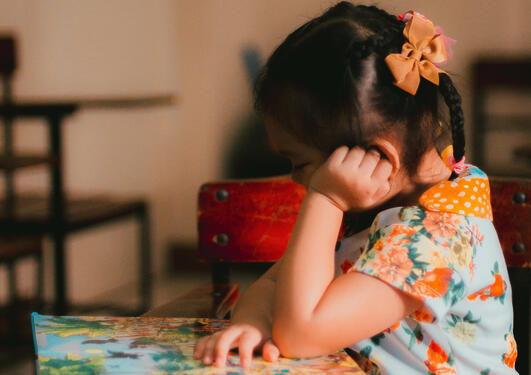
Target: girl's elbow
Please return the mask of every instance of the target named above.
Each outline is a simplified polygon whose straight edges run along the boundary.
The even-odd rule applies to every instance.
[[[310,353],[308,353],[308,338],[304,330],[299,327],[295,324],[285,325],[273,323],[272,336],[273,341],[279,350],[280,354],[284,357],[289,358],[304,358],[314,356]]]

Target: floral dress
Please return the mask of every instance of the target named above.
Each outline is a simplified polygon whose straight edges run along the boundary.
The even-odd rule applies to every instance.
[[[361,272],[379,279],[425,302],[421,308],[374,337],[361,341],[350,347],[358,364],[370,375],[379,374],[437,374],[482,375],[515,374],[516,346],[512,331],[513,318],[510,282],[501,247],[492,222],[488,179],[484,173],[472,165],[466,165],[464,172],[452,181],[446,181],[427,190],[421,197],[417,206],[393,208],[380,212],[369,229],[342,240],[336,254],[336,277],[347,272]]]

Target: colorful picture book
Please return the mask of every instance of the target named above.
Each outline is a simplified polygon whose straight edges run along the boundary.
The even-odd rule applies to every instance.
[[[321,374],[326,373],[363,375],[354,362],[344,351],[321,357],[299,360],[281,358],[278,362],[272,364],[262,360],[258,354],[253,361],[251,371],[244,371],[239,365],[239,359],[236,353],[230,352],[227,366],[222,369],[203,365],[192,357],[194,346],[199,337],[211,334],[225,326],[228,322],[219,320],[180,318],[49,316],[32,313],[32,322],[37,360],[36,366],[39,375],[82,374],[149,374],[156,375],[179,374],[189,375],[194,374],[284,374]]]

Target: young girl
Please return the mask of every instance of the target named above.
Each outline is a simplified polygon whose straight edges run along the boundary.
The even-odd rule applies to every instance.
[[[281,355],[288,357],[312,357],[346,348],[367,374],[515,374],[516,345],[512,333],[511,290],[505,262],[493,224],[487,176],[476,167],[464,164],[464,123],[460,98],[448,74],[438,66],[448,59],[448,38],[425,17],[414,11],[395,17],[378,8],[341,2],[291,33],[269,59],[257,83],[256,105],[264,116],[269,137],[278,153],[289,158],[293,164],[292,179],[308,189],[284,257],[242,295],[227,329],[198,341],[194,355],[206,364],[225,365],[228,350],[238,347],[242,366],[250,367],[253,351],[261,348],[264,359],[274,361]],[[343,220],[347,230],[346,237],[336,243]],[[445,111],[450,113],[449,125],[445,125]]]

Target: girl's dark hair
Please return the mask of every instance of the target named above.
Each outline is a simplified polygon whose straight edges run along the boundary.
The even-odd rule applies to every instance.
[[[403,34],[404,23],[396,17],[374,6],[355,5],[343,1],[330,8],[322,15],[304,24],[288,36],[273,53],[262,70],[255,84],[255,108],[266,117],[272,119],[304,142],[312,145],[328,154],[341,145],[366,147],[368,141],[374,136],[388,133],[402,141],[402,161],[411,175],[415,172],[422,156],[434,143],[441,122],[446,122],[444,114],[440,109],[443,99],[449,109],[455,160],[459,161],[464,156],[464,120],[461,105],[461,99],[449,76],[443,73],[439,74],[439,87],[422,78],[416,95],[412,95],[395,86],[393,77],[383,58],[392,53],[399,53],[406,39]]]

